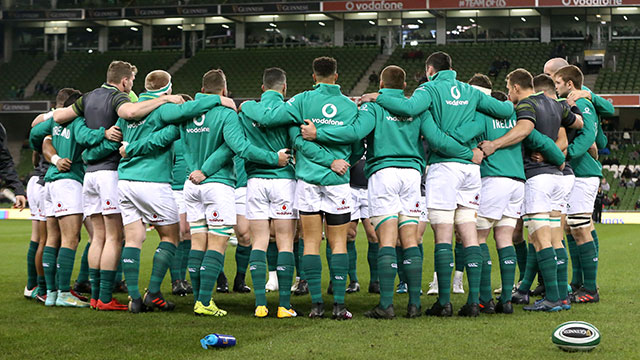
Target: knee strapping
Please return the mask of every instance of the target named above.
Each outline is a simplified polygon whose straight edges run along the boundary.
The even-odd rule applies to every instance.
[[[231,226],[219,225],[209,225],[208,228],[208,232],[213,235],[227,237],[231,236],[233,233],[233,227]]]
[[[375,216],[370,218],[371,223],[374,228],[374,231],[377,231],[380,226],[385,222],[389,220],[395,219],[399,219],[397,215],[382,215],[380,216]]]
[[[536,215],[528,216],[524,219],[525,225],[529,230],[529,234],[533,234],[533,233],[541,228],[546,226],[550,226],[549,215],[545,214],[538,214]]]
[[[479,230],[486,230],[491,229],[496,221],[492,219],[487,218],[480,216],[479,215],[477,219],[476,228]]]
[[[517,223],[517,219],[515,218],[514,218],[503,216],[500,220],[496,222],[495,226],[498,227],[503,226],[507,226],[515,228]]]
[[[587,215],[578,214],[576,215],[569,215],[567,218],[567,223],[571,229],[576,229],[585,227],[589,227],[591,224],[591,217]]]
[[[351,214],[349,213],[341,214],[337,214],[325,213],[325,217],[327,225],[332,226],[337,226],[346,224],[350,222],[351,220]]]
[[[455,210],[446,210],[428,209],[428,218],[432,225],[443,224],[454,224]]]
[[[550,216],[549,220],[551,229],[552,228],[560,228],[561,226],[561,217],[559,216]]]
[[[398,218],[398,227],[400,228],[406,225],[418,225],[419,223],[419,217],[414,217],[400,214]]]
[[[476,223],[477,214],[475,210],[467,208],[460,208],[455,211],[455,215],[454,222],[456,224],[472,223]]]
[[[206,220],[202,219],[204,220],[200,220],[193,222],[189,222],[190,228],[190,233],[192,234],[205,233],[207,232],[207,225]]]

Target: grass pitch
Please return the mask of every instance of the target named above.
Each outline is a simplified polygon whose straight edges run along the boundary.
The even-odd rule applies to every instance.
[[[166,296],[178,305],[173,313],[156,312],[140,314],[96,312],[88,309],[48,308],[23,298],[22,293],[26,280],[26,255],[30,233],[30,221],[4,220],[0,223],[0,354],[2,359],[53,358],[109,359],[178,359],[243,358],[299,359],[314,358],[330,359],[425,358],[448,359],[570,359],[579,355],[561,352],[550,341],[552,330],[560,323],[571,320],[587,321],[596,326],[602,334],[602,343],[593,351],[583,355],[589,358],[640,359],[640,337],[636,326],[640,318],[637,307],[640,285],[635,270],[640,252],[639,225],[598,225],[600,248],[599,279],[601,298],[600,304],[576,305],[570,310],[557,313],[526,313],[517,305],[513,315],[483,315],[474,319],[456,317],[443,319],[423,317],[411,320],[403,319],[409,295],[395,295],[397,319],[390,321],[365,319],[362,314],[377,303],[379,296],[366,293],[368,284],[367,243],[361,227],[358,236],[358,276],[364,291],[346,296],[346,304],[354,314],[353,321],[313,320],[302,318],[281,320],[276,318],[277,294],[267,294],[271,316],[266,319],[253,318],[254,294],[214,294],[215,302],[230,313],[225,318],[205,318],[192,316],[192,297]],[[232,348],[216,350],[203,350],[198,341],[206,335],[214,332],[234,335],[238,344]],[[148,285],[153,253],[158,241],[157,232],[149,232],[142,253],[141,290]],[[433,235],[429,229],[425,235],[425,255],[423,281],[425,292],[432,277],[433,265]],[[235,273],[234,248],[230,247],[226,257],[226,272],[231,281]],[[291,298],[293,305],[305,313],[309,312],[309,295]],[[455,310],[465,303],[467,295],[453,295],[452,300]],[[81,253],[86,243],[86,232],[78,251],[73,281],[77,275]],[[493,267],[493,288],[500,286],[499,273],[496,260]],[[424,295],[422,299],[423,310],[430,306],[436,298]],[[170,294],[169,273],[162,288],[164,294]],[[330,312],[331,296],[324,295],[326,309]],[[494,245],[490,243],[493,259],[497,260]],[[326,271],[323,275],[324,291],[328,282]],[[126,295],[116,294],[119,301],[126,301]]]

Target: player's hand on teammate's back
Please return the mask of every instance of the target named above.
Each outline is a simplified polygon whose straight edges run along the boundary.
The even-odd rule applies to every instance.
[[[369,93],[367,94],[363,94],[360,99],[359,104],[360,104],[368,102],[375,102],[379,94],[380,93]]]
[[[289,149],[285,148],[278,151],[278,167],[282,167],[286,166],[289,162],[291,158],[291,154]]]
[[[242,111],[242,106],[246,103],[250,101],[253,101],[251,100],[246,100],[242,102],[238,107],[237,111],[240,112]],[[235,105],[235,102],[234,103]]]
[[[478,146],[481,149],[485,156],[489,156],[491,155],[497,150],[496,147],[492,141],[486,141],[486,140],[479,143]]]
[[[62,158],[58,160],[55,165],[61,173],[62,172],[67,172],[70,170],[72,162],[69,158]]]
[[[197,185],[199,184],[206,179],[206,176],[199,170],[194,170],[189,176],[189,180],[193,183]]]
[[[331,170],[335,172],[337,174],[341,176],[345,174],[348,170],[350,166],[350,164],[346,161],[342,159],[337,159],[332,162],[331,166]]]
[[[473,154],[472,162],[479,165],[484,157],[484,154],[482,150],[478,148],[475,148],[472,150]]]
[[[21,212],[25,207],[26,205],[26,199],[24,195],[16,195],[16,200],[14,206],[14,208],[20,209]]]
[[[581,98],[585,98],[591,100],[591,94],[589,91],[585,90],[572,90],[567,97],[567,102],[573,106],[577,100]]]
[[[220,96],[220,101],[222,106],[227,107],[234,110],[234,111],[238,111],[234,100],[230,98],[224,96]]]
[[[559,170],[563,171],[565,167],[566,163],[567,162],[563,162],[559,167],[558,165]]]
[[[543,162],[545,159],[543,155],[539,152],[533,152],[530,157],[532,161],[539,163],[539,162]]]
[[[300,126],[303,139],[306,140],[311,141],[316,139],[317,135],[317,130],[313,122],[312,122],[308,119],[304,119],[305,124]]]
[[[119,127],[114,125],[105,131],[105,137],[106,139],[114,142],[118,142],[122,141],[122,135],[121,131]]]
[[[163,95],[162,98],[164,98],[168,103],[172,103],[177,104],[179,105],[184,103],[184,99],[179,95]]]
[[[125,142],[123,142],[119,149],[119,152],[122,158],[126,158],[127,157],[126,146],[129,144]]]

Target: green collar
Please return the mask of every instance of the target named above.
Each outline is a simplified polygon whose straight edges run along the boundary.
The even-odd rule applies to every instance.
[[[142,93],[141,93],[138,98],[139,101],[151,100],[159,97],[159,95],[146,92]]]
[[[280,92],[273,90],[267,90],[262,94],[261,99],[262,100],[282,100],[285,98],[284,97]]]
[[[203,98],[207,96],[217,95],[219,94],[207,94],[198,92],[198,93],[195,94],[195,99]]]
[[[445,80],[455,80],[457,75],[456,71],[452,70],[441,70],[435,74],[430,77],[429,78],[430,81]]]
[[[336,84],[317,83],[313,86],[314,90],[317,90],[321,92],[325,92],[329,94],[335,94],[335,95],[339,94],[341,95],[340,85]]]
[[[403,89],[383,88],[379,90],[380,95],[381,94],[387,94],[393,96],[399,97],[400,96],[404,97],[404,91]]]

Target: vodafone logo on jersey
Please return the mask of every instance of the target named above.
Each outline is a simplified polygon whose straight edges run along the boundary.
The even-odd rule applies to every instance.
[[[336,116],[337,112],[337,108],[335,105],[331,104],[327,104],[323,106],[322,111],[323,116],[330,119]]]
[[[452,96],[454,100],[445,100],[446,104],[448,105],[455,106],[468,105],[470,101],[466,100],[459,100],[461,96],[460,90],[456,87],[458,86],[452,86],[450,90],[451,96]]]

